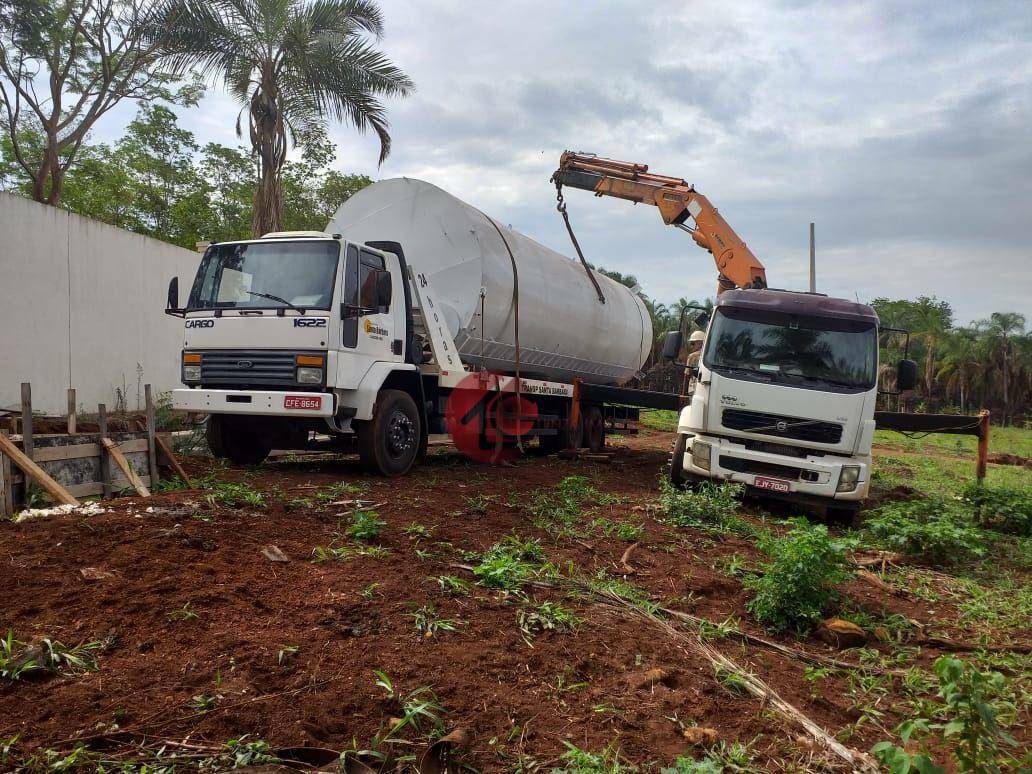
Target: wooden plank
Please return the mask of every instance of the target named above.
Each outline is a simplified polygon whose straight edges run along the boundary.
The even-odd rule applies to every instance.
[[[26,458],[32,461],[33,455],[33,439],[32,416],[31,385],[27,382],[21,384],[22,418],[22,449]],[[27,477],[25,486],[27,495],[29,486],[31,486],[31,479]]]
[[[14,480],[13,471],[10,460],[6,455],[0,453],[0,517],[8,518],[14,515]],[[6,430],[0,430],[0,434],[7,438],[10,433]]]
[[[169,464],[173,469],[177,477],[186,484],[190,486],[190,479],[175,456],[172,450],[161,436],[155,436],[155,441],[159,450]]]
[[[150,497],[149,491],[123,454],[116,443],[108,438],[102,438],[102,444],[135,489],[141,497]]]
[[[68,434],[76,434],[77,428],[76,401],[76,390],[70,387],[67,391],[67,414],[66,425]]]
[[[107,436],[107,417],[105,404],[98,404],[99,440],[99,454],[100,458],[101,488],[102,497],[105,499],[112,497],[112,491],[110,461],[110,457],[103,447],[103,442]]]
[[[153,400],[152,388],[151,384],[144,384],[145,391],[146,427],[148,450],[148,469],[151,480],[155,482],[159,480],[155,439],[156,425],[155,408]]]
[[[0,436],[0,450],[5,454],[29,476],[34,479],[56,500],[62,504],[80,505],[78,501],[58,483],[19,449],[5,436]]]
[[[101,447],[98,443],[81,443],[68,446],[42,447],[35,450],[34,456],[35,462],[46,462],[67,460],[99,456]],[[145,438],[120,442],[119,446],[123,453],[134,453],[147,451],[148,444]]]
[[[101,482],[89,482],[91,483],[78,484],[67,487],[68,491],[78,497],[84,497],[102,494],[104,486]],[[123,489],[132,488],[132,484],[119,471],[112,481],[112,486],[115,491],[119,491]],[[149,485],[149,477],[144,476],[139,478],[144,484]]]

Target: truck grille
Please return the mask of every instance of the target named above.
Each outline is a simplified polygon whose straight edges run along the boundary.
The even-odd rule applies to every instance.
[[[201,371],[201,386],[238,388],[259,387],[296,387],[296,371],[295,360],[297,352],[235,350],[202,352]]]
[[[736,409],[724,409],[722,416],[722,425],[729,429],[812,442],[832,444],[840,442],[843,430],[842,424],[823,421],[803,419],[773,414]]]

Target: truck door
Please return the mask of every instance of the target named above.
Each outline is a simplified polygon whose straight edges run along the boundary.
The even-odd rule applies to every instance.
[[[342,321],[337,386],[344,389],[357,388],[363,376],[375,362],[402,362],[405,333],[404,282],[397,256],[389,253],[385,255],[354,244],[347,244],[341,308]],[[389,276],[390,295],[384,295],[388,281]]]

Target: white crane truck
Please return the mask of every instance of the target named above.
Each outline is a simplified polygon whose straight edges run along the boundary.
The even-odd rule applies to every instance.
[[[711,253],[718,270],[717,300],[712,317],[700,322],[707,330],[701,360],[689,365],[694,386],[689,402],[680,411],[670,474],[671,482],[681,486],[705,480],[729,480],[744,484],[752,491],[828,509],[854,510],[869,492],[879,375],[879,321],[872,307],[818,294],[768,289],[764,266],[707,198],[683,179],[651,173],[646,165],[603,158],[590,154],[565,152],[553,177],[561,211],[575,247],[579,250],[567,217],[563,186],[657,207],[664,223],[687,231],[696,243]],[[905,357],[896,367],[896,391],[914,388],[917,364]],[[684,330],[669,333],[663,356],[673,360],[680,351]],[[881,412],[886,424],[893,418]]]
[[[649,358],[653,339],[651,320],[643,301],[630,289],[530,240],[428,183],[410,179],[381,180],[348,199],[325,232],[275,233],[260,239],[211,244],[205,252],[184,307],[179,305],[178,277],[170,283],[167,312],[185,317],[181,388],[172,392],[173,409],[210,415],[207,438],[214,453],[240,463],[260,463],[272,449],[309,449],[317,435],[337,449],[358,452],[366,469],[385,475],[401,475],[422,457],[432,436],[448,434],[473,455],[487,460],[536,436],[546,449],[573,447],[602,448],[606,432],[620,431],[638,417],[634,405],[677,409],[680,397],[621,388]]]

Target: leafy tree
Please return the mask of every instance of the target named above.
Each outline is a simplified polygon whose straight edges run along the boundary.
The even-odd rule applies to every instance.
[[[157,98],[195,102],[200,93],[195,85],[172,91],[173,77],[158,66],[158,50],[162,36],[144,35],[149,6],[142,0],[0,0],[0,99],[11,156],[30,183],[30,195],[37,201],[56,205],[61,202],[65,177],[94,124],[123,99],[146,100]]]
[[[302,158],[296,162],[287,162],[283,171],[284,204],[283,229],[288,230],[323,230],[342,202],[373,181],[365,175],[345,174],[328,168],[335,156],[335,147],[320,128],[304,138]]]
[[[180,73],[194,67],[204,77],[222,82],[248,113],[249,138],[258,162],[258,183],[254,197],[252,235],[280,230],[284,215],[282,170],[287,161],[288,141],[297,141],[331,119],[348,122],[361,131],[371,128],[380,139],[381,163],[390,151],[390,137],[382,97],[409,95],[413,82],[370,43],[366,34],[378,39],[383,33],[382,14],[373,0],[185,0],[167,0],[153,35],[164,35],[163,49],[171,66]]]

